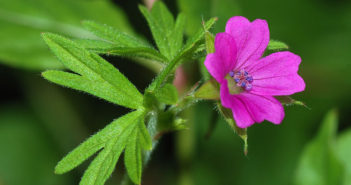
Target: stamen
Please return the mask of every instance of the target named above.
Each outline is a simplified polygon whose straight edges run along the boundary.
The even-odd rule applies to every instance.
[[[253,79],[251,75],[248,72],[243,69],[239,70],[241,71],[230,71],[229,74],[231,78],[233,78],[236,85],[237,86],[241,87],[247,91],[250,91],[252,89],[252,85]]]

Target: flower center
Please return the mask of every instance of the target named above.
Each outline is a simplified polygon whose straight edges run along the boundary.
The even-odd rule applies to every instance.
[[[243,69],[239,70],[241,71],[230,71],[229,74],[232,79],[234,79],[234,82],[237,84],[235,85],[241,87],[247,91],[250,91],[252,89],[252,85],[253,79],[251,75],[246,71]]]

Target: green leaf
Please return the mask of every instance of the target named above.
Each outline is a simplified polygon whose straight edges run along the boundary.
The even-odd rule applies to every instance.
[[[349,129],[348,129],[338,136],[337,141],[337,155],[340,160],[345,167],[345,174],[344,178],[343,185],[350,185],[351,183],[351,157],[350,159],[351,153],[351,130]]]
[[[86,19],[93,20],[109,24],[122,30],[122,31],[130,33],[132,30],[122,10],[115,6],[112,2],[107,0],[91,1],[51,0],[37,0],[33,1],[21,0],[12,0],[10,1],[0,1],[0,62],[9,66],[34,70],[39,70],[57,68],[63,67],[59,61],[48,52],[46,45],[40,38],[40,33],[49,31],[54,32],[68,36],[82,38],[95,38],[93,35],[80,27],[81,21]]]
[[[143,150],[141,149],[151,149],[151,138],[145,126],[144,121],[145,109],[141,109],[130,113],[116,120],[76,148],[60,161],[56,167],[55,172],[60,174],[69,171],[77,166],[99,150],[101,150],[95,159],[91,163],[85,172],[80,182],[80,185],[103,185],[112,173],[119,158],[125,148],[125,158],[128,174],[134,182],[139,184],[141,180],[142,161],[141,158]]]
[[[96,44],[92,41],[84,43],[84,47],[92,51],[99,53],[116,55],[120,56],[139,57],[156,60],[160,62],[167,62],[167,58],[154,49],[150,44],[145,41],[133,36],[127,34],[120,31],[119,30],[109,26],[96,23],[92,21],[84,21],[83,23],[84,27],[90,31],[103,40],[103,41],[96,41],[101,43]],[[107,43],[102,44],[104,40]]]
[[[213,79],[206,82],[196,91],[194,95],[196,98],[212,100],[218,100],[220,99],[219,90],[219,84]]]
[[[57,84],[77,90],[86,92],[93,95],[101,98],[110,102],[117,104],[121,104],[122,103],[119,103],[125,101],[122,99],[121,92],[119,91],[104,80],[91,80],[82,76],[76,74],[60,71],[53,70],[49,70],[42,73],[42,76],[46,79]]]
[[[142,163],[141,148],[139,140],[139,134],[138,132],[134,132],[128,140],[129,140],[125,151],[125,164],[128,174],[131,179],[135,184],[139,184],[141,183]]]
[[[143,40],[127,34],[117,29],[110,26],[104,24],[100,24],[93,21],[83,21],[82,23],[85,28],[100,38],[106,41],[116,44],[120,46],[131,47],[145,47],[152,48],[148,43]]]
[[[139,129],[140,143],[143,148],[143,149],[147,150],[151,150],[152,146],[152,142],[149,132],[146,127],[146,126],[143,121],[140,125],[139,123]]]
[[[81,46],[92,52],[99,54],[103,54],[120,56],[129,57],[134,59],[139,58],[143,58],[152,60],[163,63],[168,60],[165,57],[156,50],[152,48],[148,47],[137,47],[119,46],[115,43],[108,42],[101,40],[81,39],[75,40],[75,42]]]
[[[146,128],[143,120],[140,120],[140,121],[136,127],[131,135],[129,136],[125,151],[125,164],[128,174],[132,181],[136,184],[140,184],[141,182],[142,169],[143,165],[142,160],[142,153],[143,149],[150,150],[152,147],[152,143],[151,138],[147,129]]]
[[[152,33],[154,39],[158,48],[163,55],[170,60],[172,60],[180,52],[183,45],[183,35],[185,27],[186,20],[184,14],[179,14],[175,22],[174,17],[164,4],[160,1],[156,1],[150,12],[145,6],[139,6],[140,10],[146,19],[148,23]]]
[[[59,84],[90,93],[94,95],[102,95],[102,98],[108,97],[106,100],[126,107],[135,109],[141,106],[143,102],[143,97],[132,83],[112,65],[96,54],[89,52],[72,41],[61,36],[49,33],[44,33],[43,37],[45,41],[54,53],[65,66],[74,72],[79,74],[82,76],[72,74],[53,72],[43,73],[44,77],[54,82],[58,82]],[[66,79],[71,81],[65,81]]]
[[[180,13],[177,18],[174,28],[169,38],[169,41],[171,45],[171,56],[173,57],[177,55],[181,50],[183,46],[183,41],[184,31],[185,27],[186,19],[185,15],[182,13]]]
[[[106,145],[111,139],[120,137],[126,130],[128,126],[136,122],[140,119],[140,117],[144,114],[143,111],[135,111],[125,115],[114,121],[103,129],[95,134],[85,141],[72,151],[59,162],[55,168],[55,173],[60,174],[66,173],[79,165],[95,153],[105,147]]]
[[[215,38],[213,34],[206,30],[205,34],[205,38],[206,52],[209,53],[214,53],[215,51],[214,44],[214,40]]]
[[[110,176],[112,173],[119,158],[121,153],[125,147],[125,143],[127,140],[126,136],[125,138],[124,136],[124,140],[120,140],[115,143],[111,141],[108,145],[106,145],[105,149],[101,151],[95,159],[94,159],[85,172],[79,184],[82,185],[103,185]],[[132,130],[128,130],[128,134],[130,134]]]
[[[204,62],[206,55],[204,54],[212,53],[216,52],[215,51],[214,44],[214,40],[215,38],[213,34],[204,28],[206,32],[205,33],[205,43],[206,53],[205,52],[200,52],[202,51],[200,47],[198,49],[201,51],[199,52],[200,56],[196,56],[196,57],[201,59],[197,62],[199,62],[199,65],[200,71],[204,80],[206,80],[206,81],[211,79],[211,76],[206,68],[204,64]],[[201,57],[201,53],[203,56]]]
[[[282,50],[286,50],[289,49],[288,45],[282,42],[275,40],[270,40],[268,45],[267,48],[269,50],[278,51]]]
[[[168,83],[161,87],[159,91],[156,92],[156,97],[160,102],[171,105],[176,104],[178,100],[178,92],[175,86],[171,84]]]
[[[172,32],[174,28],[174,19],[172,14],[171,13],[163,3],[159,1],[156,1],[153,6],[150,12],[147,8],[143,6],[139,6],[139,8],[142,14],[143,14],[147,21],[151,30],[153,37],[161,53],[167,57],[169,59],[171,59],[172,55],[172,47],[170,41],[170,37],[172,37]]]
[[[150,91],[158,90],[161,85],[167,78],[170,73],[174,71],[174,70],[187,56],[191,54],[195,51],[200,40],[204,38],[205,31],[202,27],[193,37],[189,38],[187,42],[180,53],[163,69],[148,88],[149,92]],[[217,18],[212,18],[205,23],[204,26],[205,29],[208,30],[212,27],[215,22],[216,22]]]
[[[343,177],[344,173],[344,169],[335,152],[335,137],[337,129],[337,114],[335,110],[331,110],[326,116],[318,132],[318,135],[310,142],[306,146],[301,156],[297,170],[296,179],[296,185],[334,185],[341,184]]]

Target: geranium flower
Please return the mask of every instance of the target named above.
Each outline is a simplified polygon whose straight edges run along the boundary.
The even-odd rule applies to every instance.
[[[215,53],[208,54],[205,61],[205,65],[209,72],[220,84],[220,94],[221,102],[223,106],[232,110],[233,116],[238,127],[242,128],[246,128],[254,124],[267,120],[275,124],[280,124],[285,116],[282,104],[272,96],[290,95],[305,90],[305,85],[304,81],[297,73],[301,59],[299,56],[287,51],[277,52],[264,57],[262,56],[270,40],[269,29],[266,21],[258,19],[252,22],[245,18],[240,16],[230,18],[226,25],[225,33],[218,33],[215,38]]]

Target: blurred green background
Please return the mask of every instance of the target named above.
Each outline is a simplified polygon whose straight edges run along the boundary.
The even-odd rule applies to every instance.
[[[288,43],[291,51],[300,55],[303,61],[300,67],[300,73],[307,85],[306,91],[293,96],[307,104],[310,109],[296,106],[285,107],[286,117],[282,124],[277,126],[267,122],[249,127],[249,155],[244,157],[242,141],[222,119],[213,117],[216,112],[212,103],[206,102],[200,103],[190,110],[188,116],[190,129],[179,133],[169,134],[163,137],[150,162],[144,171],[142,184],[149,185],[301,185],[324,185],[351,184],[351,134],[350,130],[351,98],[351,0],[294,0],[290,1],[262,0],[164,0],[172,13],[185,12],[188,20],[186,34],[190,35],[201,26],[201,21],[215,15],[219,19],[212,32],[224,32],[225,22],[234,15],[241,15],[253,20],[257,18],[266,19],[269,23],[271,38]],[[0,185],[72,185],[78,183],[89,162],[85,162],[82,166],[65,175],[54,175],[53,170],[55,165],[63,156],[86,138],[129,110],[107,103],[88,95],[54,85],[41,78],[40,72],[46,69],[63,68],[40,38],[40,33],[49,31],[76,38],[88,38],[93,36],[80,27],[81,20],[93,20],[116,27],[128,33],[140,35],[152,41],[151,33],[137,6],[150,1],[124,0],[109,1],[105,0],[0,0],[0,179]],[[155,76],[154,72],[126,58],[105,57],[121,71],[142,91]],[[194,62],[190,62],[185,67],[189,85],[201,78]],[[125,170],[121,160],[107,184],[119,184]],[[326,129],[316,137],[325,115],[331,108],[336,108],[338,113],[332,112],[326,122]],[[207,138],[209,124],[215,122],[215,128],[211,130],[211,137]],[[336,137],[332,127],[338,124]]]

